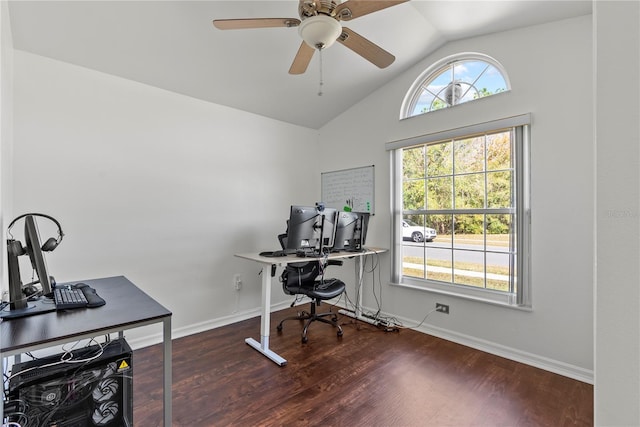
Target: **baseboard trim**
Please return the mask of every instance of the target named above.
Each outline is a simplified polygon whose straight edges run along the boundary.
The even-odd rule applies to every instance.
[[[260,307],[248,310],[238,312],[231,315],[213,319],[207,321],[194,324],[183,327],[172,329],[172,339],[176,339],[206,331],[260,316],[261,312]],[[133,350],[138,349],[158,344],[162,342],[162,333],[156,333],[142,338],[126,339]],[[271,310],[272,312],[281,310],[290,307],[290,302],[284,302],[272,305]]]
[[[517,349],[486,340],[427,324],[424,324],[416,328],[411,328],[417,331],[485,352],[491,354],[522,363],[583,382],[590,384],[594,384],[594,371],[560,361]],[[416,322],[412,320],[402,318],[396,315],[392,315],[405,324],[411,324]]]

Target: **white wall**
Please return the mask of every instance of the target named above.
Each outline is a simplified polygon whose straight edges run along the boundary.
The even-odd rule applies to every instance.
[[[11,218],[7,219],[7,215],[11,215],[12,173],[13,122],[13,55],[12,38],[8,7],[8,2],[2,1],[0,5],[0,208],[0,229],[4,230]],[[3,283],[7,281],[6,257],[2,256],[2,261],[0,265],[0,276]],[[0,246],[0,250],[2,254],[6,253],[6,239],[2,238]]]
[[[595,128],[597,167],[597,202],[595,206],[597,218],[597,279],[595,312],[596,316],[595,329],[596,342],[595,351],[596,378],[595,385],[595,424],[605,426],[640,426],[640,265],[640,151],[639,146],[640,124],[640,87],[638,79],[640,75],[640,6],[638,2],[618,1],[599,1],[594,3],[595,41],[597,55],[595,88],[596,96],[595,111],[597,120]],[[624,82],[622,97],[615,89],[620,81]]]
[[[8,2],[0,1],[0,8],[0,229],[4,230],[8,224],[6,216],[11,213],[11,188],[12,180],[11,176],[12,170],[11,164],[13,140],[13,110],[12,106],[13,98],[13,53],[11,29],[8,7]],[[6,256],[2,255],[0,265],[0,283],[6,283],[8,279],[8,272],[6,266],[7,261]],[[6,239],[1,238],[0,254],[6,254]],[[0,420],[3,420],[3,405],[0,405]]]
[[[528,312],[389,285],[390,256],[383,257],[382,307],[385,312],[407,319],[407,324],[416,324],[439,302],[449,304],[452,312],[447,316],[438,314],[428,317],[426,331],[588,381],[593,376],[593,239],[594,165],[592,127],[592,49],[591,16],[449,43],[321,129],[322,153],[345,152],[342,157],[325,156],[321,164],[324,171],[371,164],[376,164],[376,214],[370,224],[376,243],[383,242],[389,247],[390,223],[389,155],[383,146],[386,142],[528,112],[532,113],[531,191],[532,195],[532,262],[533,310]],[[425,68],[444,57],[458,52],[479,52],[492,56],[506,68],[512,84],[511,92],[402,121],[398,120],[401,103],[407,90]],[[376,306],[369,286],[364,302],[371,307]]]
[[[174,337],[258,313],[260,302],[260,282],[258,265],[234,257],[234,253],[278,249],[277,234],[284,231],[290,203],[313,203],[319,195],[319,170],[313,162],[299,162],[317,151],[317,132],[209,103],[24,52],[15,51],[15,136],[14,197],[15,213],[44,212],[60,220],[66,235],[60,246],[46,257],[50,270],[59,282],[123,274],[173,312]],[[244,275],[244,286],[237,295],[231,283],[235,272]],[[41,235],[55,235],[55,230],[39,220]],[[291,300],[280,291],[273,291],[274,303]],[[129,333],[137,339],[151,332]]]

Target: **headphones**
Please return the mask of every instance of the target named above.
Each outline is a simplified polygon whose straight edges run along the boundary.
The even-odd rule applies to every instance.
[[[53,222],[57,226],[58,232],[58,237],[54,238],[52,237],[46,240],[46,242],[41,246],[42,251],[49,252],[53,251],[61,242],[64,235],[60,223],[54,218],[48,215],[39,213],[26,213],[15,218],[8,226],[7,233],[10,237],[7,242],[8,251],[13,255],[18,256],[26,254],[26,250],[19,241],[14,239],[11,233],[11,229],[19,219],[29,216],[34,216],[46,218]]]

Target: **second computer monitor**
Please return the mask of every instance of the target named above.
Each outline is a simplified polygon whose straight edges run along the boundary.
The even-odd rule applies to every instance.
[[[358,213],[358,220],[354,234],[354,250],[362,250],[366,242],[366,238],[368,229],[368,225],[370,217],[370,213]]]
[[[334,251],[354,251],[361,250],[365,242],[368,225],[369,215],[368,213],[349,212],[339,212],[338,225],[337,223],[335,242],[333,248]]]
[[[336,231],[335,242],[333,248],[336,251],[346,250],[353,247],[353,241],[358,218],[358,214],[354,212],[339,212],[339,214]]]

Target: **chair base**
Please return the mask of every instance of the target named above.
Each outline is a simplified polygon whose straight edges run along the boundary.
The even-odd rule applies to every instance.
[[[320,305],[320,301],[312,300],[310,307],[310,312],[304,311],[299,312],[297,316],[287,317],[280,322],[277,327],[277,331],[281,332],[283,328],[283,323],[288,320],[306,320],[302,333],[301,338],[302,343],[306,343],[308,341],[307,332],[309,327],[312,322],[317,321],[329,324],[337,328],[337,336],[342,338],[343,332],[341,327],[338,323],[338,319],[336,313],[331,312],[323,313],[316,313],[316,306]],[[328,315],[333,317],[331,319],[327,319]]]

